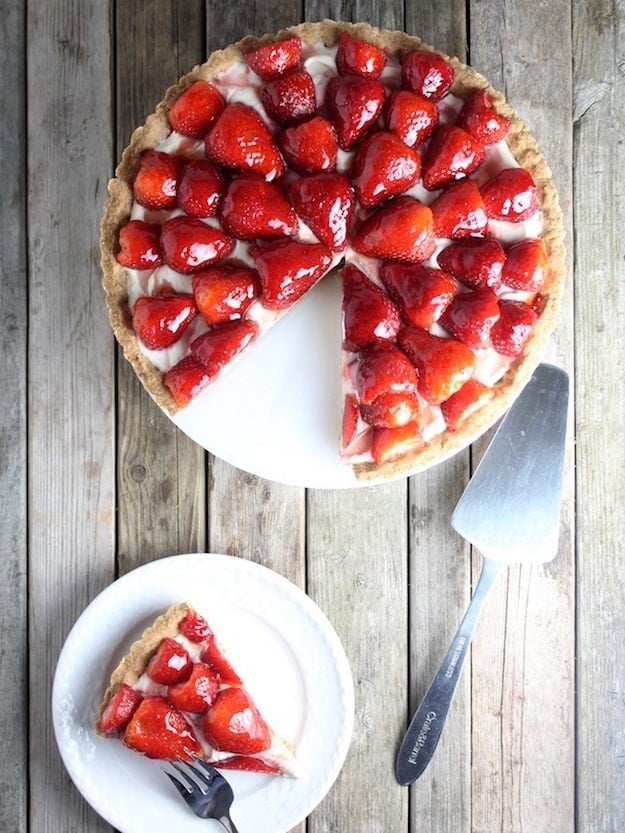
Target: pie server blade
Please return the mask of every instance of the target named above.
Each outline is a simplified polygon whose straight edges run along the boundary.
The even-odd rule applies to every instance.
[[[479,550],[484,557],[481,575],[468,609],[444,659],[409,726],[396,759],[396,779],[402,786],[412,783],[421,775],[430,761],[441,735],[484,600],[496,576],[507,566],[514,563],[543,563],[552,559],[557,552],[569,392],[568,375],[552,365],[541,364],[503,420],[453,513],[451,521],[453,528]]]

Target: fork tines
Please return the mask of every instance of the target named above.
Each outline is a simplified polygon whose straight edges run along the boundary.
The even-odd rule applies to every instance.
[[[173,774],[165,768],[161,768],[176,787],[180,793],[184,797],[195,790],[200,789],[202,793],[206,793],[209,786],[215,779],[221,777],[217,771],[206,762],[199,758],[194,756],[192,761],[187,761],[181,758],[177,761],[168,761],[169,765],[174,769],[176,774]]]

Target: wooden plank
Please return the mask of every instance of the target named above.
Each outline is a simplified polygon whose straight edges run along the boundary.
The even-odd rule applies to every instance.
[[[205,455],[202,449],[183,435],[156,406],[142,388],[131,367],[120,355],[118,367],[119,425],[119,504],[118,525],[119,569],[122,573],[157,557],[178,553],[204,551],[206,539],[206,488]],[[133,131],[156,106],[166,89],[204,57],[204,9],[201,0],[161,0],[147,4],[139,0],[128,0],[117,5],[115,41],[116,45],[117,159]]]
[[[560,549],[557,559],[545,567],[513,567],[496,587],[484,613],[473,648],[473,823],[478,830],[530,830],[573,831],[574,822],[574,648],[573,459],[573,442],[569,442]],[[571,48],[568,3],[499,3],[472,3],[470,10],[471,31],[480,34],[470,41],[471,63],[497,88],[501,89],[531,130],[551,166],[566,217],[567,241],[570,247],[571,164],[570,91]],[[568,282],[557,331],[545,358],[573,371],[573,281]],[[475,448],[478,459],[490,434]],[[474,561],[475,575],[481,565],[478,556]]]
[[[574,175],[578,325],[576,329],[577,439],[577,482],[580,511],[577,524],[578,560],[578,762],[578,833],[613,833],[625,829],[624,779],[625,669],[621,660],[625,618],[625,593],[622,568],[622,545],[625,535],[623,508],[625,497],[625,451],[622,443],[625,372],[621,361],[625,296],[623,281],[625,204],[623,124],[625,119],[622,46],[625,39],[625,4],[621,1],[609,4],[573,3],[575,164]]]
[[[114,519],[112,342],[102,300],[97,245],[100,206],[104,199],[112,142],[106,127],[110,118],[110,9],[107,3],[86,1],[80,4],[53,1],[29,6],[27,20],[27,75],[29,91],[45,89],[45,94],[28,95],[28,153],[29,357],[29,615],[30,659],[30,792],[29,826],[34,830],[58,831],[72,829],[105,830],[105,826],[70,784],[59,761],[49,716],[52,674],[63,641],[83,608],[113,577]]]
[[[0,627],[4,655],[11,658],[10,662],[0,662],[0,719],[5,747],[11,750],[10,760],[5,757],[0,767],[0,829],[21,832],[26,830],[28,793],[23,774],[27,767],[27,714],[23,706],[28,674],[27,593],[26,454],[27,344],[27,255],[25,185],[26,122],[25,117],[25,3],[6,2],[0,2],[0,15],[3,22],[3,48],[0,54],[0,76],[3,80],[2,97],[3,118],[0,123],[0,168],[3,172],[4,197],[0,202],[0,227],[3,231],[3,244],[0,248],[0,389],[5,392],[0,413],[0,502],[5,520],[0,526],[0,551],[3,555],[4,579],[0,586]]]

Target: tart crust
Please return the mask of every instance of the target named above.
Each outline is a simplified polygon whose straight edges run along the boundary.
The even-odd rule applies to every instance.
[[[436,51],[417,37],[402,32],[372,27],[368,24],[324,20],[316,23],[305,23],[259,37],[248,36],[236,43],[213,53],[205,63],[197,66],[167,90],[162,100],[143,125],[135,130],[111,181],[100,230],[101,265],[110,323],[124,355],[155,402],[168,414],[174,415],[179,409],[162,380],[162,373],[141,353],[133,328],[128,303],[126,271],[116,260],[118,230],[128,221],[133,201],[132,184],[137,171],[141,152],[158,144],[171,130],[167,115],[172,104],[187,87],[197,80],[210,81],[254,47],[296,35],[309,44],[321,43],[334,47],[341,32],[347,29],[356,37],[382,47],[399,58],[416,49]],[[366,481],[390,478],[420,470],[459,451],[494,423],[509,407],[536,368],[549,336],[554,328],[566,277],[566,256],[562,215],[551,171],[528,129],[500,92],[492,88],[485,77],[456,58],[439,53],[452,64],[456,74],[451,93],[463,99],[472,87],[486,88],[493,98],[495,109],[510,120],[511,127],[505,141],[517,162],[531,173],[537,187],[539,203],[543,218],[542,239],[546,248],[549,266],[541,292],[545,305],[522,355],[512,362],[506,373],[493,387],[491,400],[463,421],[457,431],[446,431],[415,451],[381,465],[372,462],[352,465],[357,478]]]

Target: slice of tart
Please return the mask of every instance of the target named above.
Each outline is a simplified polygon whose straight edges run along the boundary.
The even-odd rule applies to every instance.
[[[275,733],[265,721],[243,681],[231,664],[206,620],[186,603],[173,605],[154,622],[133,645],[114,671],[100,706],[96,729],[100,736],[120,739],[127,747],[148,757],[164,760],[203,758],[215,767],[297,777],[300,768],[290,744]]]
[[[479,73],[405,34],[358,24],[327,21],[293,27],[274,36],[247,38],[213,55],[168,91],[154,114],[134,134],[111,184],[100,239],[110,321],[129,361],[157,403],[172,415],[186,407],[201,407],[202,394],[327,274],[343,280],[343,341],[335,347],[342,357],[343,423],[336,453],[363,481],[413,472],[450,455],[494,423],[530,377],[554,325],[565,276],[562,220],[550,171],[523,122]]]

